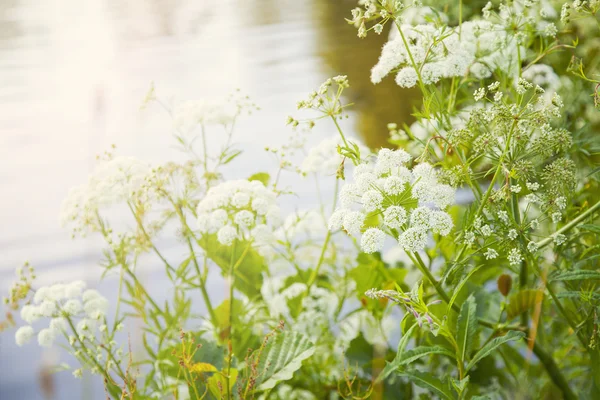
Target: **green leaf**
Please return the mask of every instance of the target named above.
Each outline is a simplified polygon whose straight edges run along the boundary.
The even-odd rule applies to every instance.
[[[447,399],[451,400],[454,399],[454,395],[441,380],[431,375],[415,370],[411,371],[404,371],[399,375],[406,377],[416,385],[425,389],[427,389],[434,393],[443,399]]]
[[[315,352],[315,347],[313,343],[309,341],[307,337],[297,332],[282,332],[269,341],[261,353],[258,368],[259,375],[256,381],[256,386],[258,391],[267,390],[273,388],[278,382],[291,379],[295,371],[300,369],[302,361],[310,357]]]
[[[588,224],[584,224],[577,227],[580,229],[585,230],[596,233],[600,233],[600,225]],[[600,167],[597,169],[600,170]]]
[[[224,370],[220,373],[216,373],[209,377],[206,382],[211,394],[213,395],[215,399],[222,399],[225,393],[227,393],[227,386],[226,370]],[[231,368],[229,378],[229,393],[233,395],[235,392],[234,387],[237,381],[238,374],[238,370],[234,368]],[[190,386],[190,394],[194,393],[192,388]],[[201,394],[204,392],[200,391],[198,392]]]
[[[549,282],[560,281],[585,280],[591,279],[595,279],[600,280],[600,271],[584,270],[576,270],[572,271],[567,271],[554,274],[549,278]]]
[[[398,345],[397,352],[396,356],[392,362],[387,364],[384,368],[380,374],[377,379],[378,382],[383,380],[388,377],[391,373],[397,369],[399,364],[401,360],[405,349],[411,336],[413,330],[418,326],[418,322],[415,322],[404,334],[401,338]]]
[[[495,338],[490,341],[477,352],[473,358],[468,364],[465,372],[467,372],[473,367],[482,359],[490,354],[497,348],[503,344],[512,341],[518,340],[525,337],[525,333],[518,331],[509,331],[506,335],[499,337]]]
[[[234,252],[233,257],[233,262],[236,262],[244,255],[244,256],[235,271],[235,287],[250,298],[253,298],[259,295],[263,280],[262,272],[266,270],[266,265],[264,259],[252,247],[244,254],[249,243],[243,242],[238,242],[233,246],[226,246],[219,243],[215,234],[203,236],[197,243],[206,251],[207,256],[221,268],[223,275],[228,274],[231,266],[232,258],[232,251]]]
[[[449,313],[456,299],[465,283],[469,280],[471,276],[483,266],[483,264],[477,266],[466,275],[459,283],[454,290],[454,294],[453,294],[447,307],[447,313]]]
[[[458,346],[457,357],[461,363],[465,361],[472,350],[474,339],[477,332],[477,326],[476,305],[474,297],[471,294],[462,305],[457,324],[457,342]]]
[[[404,366],[409,364],[427,355],[434,354],[439,354],[448,356],[454,360],[455,356],[453,352],[443,347],[439,346],[420,346],[413,349],[404,352],[401,358],[398,362],[398,366]]]
[[[270,176],[268,173],[264,172],[259,172],[252,175],[248,178],[248,181],[258,181],[262,182],[265,186],[267,186],[270,180]]]
[[[364,367],[371,363],[373,359],[374,351],[373,345],[368,342],[364,337],[361,332],[357,337],[350,341],[349,347],[345,353],[346,357],[351,364],[358,364],[359,367]]]
[[[507,315],[507,319],[510,320],[523,313],[534,308],[538,304],[543,300],[543,291],[536,289],[526,289],[518,292],[519,293],[514,294],[509,297],[509,302],[506,308]]]

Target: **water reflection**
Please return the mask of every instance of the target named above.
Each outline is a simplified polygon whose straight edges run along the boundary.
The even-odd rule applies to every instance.
[[[343,20],[349,17],[351,9],[356,6],[356,1],[352,0],[334,1],[325,1],[313,0],[316,17],[319,22],[316,26],[319,39],[317,43],[319,54],[330,68],[336,73],[348,75],[352,87],[348,92],[357,112],[356,119],[356,129],[367,145],[372,148],[386,146],[388,134],[387,123],[394,122],[399,124],[412,122],[411,114],[417,98],[418,89],[407,90],[399,88],[394,82],[393,78],[387,78],[377,85],[373,85],[369,79],[371,67],[377,62],[382,46],[387,40],[387,29],[380,36],[373,33],[362,39],[357,38],[357,29]]]
[[[238,137],[249,154],[260,152],[265,143],[276,145],[286,141],[285,117],[295,109],[295,103],[330,75],[347,73],[351,80],[350,100],[356,104],[352,118],[343,125],[350,135],[361,135],[374,148],[386,144],[386,123],[407,121],[411,107],[411,92],[399,92],[391,79],[374,87],[368,80],[370,67],[375,63],[385,38],[372,35],[361,41],[343,19],[355,1],[237,0],[218,1],[168,0],[6,0],[0,3],[0,180],[3,195],[0,201],[0,252],[0,290],[5,291],[12,280],[14,268],[28,258],[38,270],[41,285],[58,280],[86,279],[94,283],[100,272],[95,266],[101,256],[99,241],[94,238],[72,241],[67,231],[58,226],[57,213],[69,188],[84,181],[94,165],[95,155],[117,142],[120,154],[131,155],[156,163],[179,156],[170,146],[171,122],[156,109],[140,112],[139,105],[152,80],[163,95],[187,99],[222,95],[238,87],[251,95],[264,111],[241,123]],[[43,399],[37,375],[42,363],[42,352],[35,344],[17,350],[10,332],[0,337],[0,398]],[[67,373],[55,374],[56,385],[49,384],[47,374],[41,374],[45,387],[53,387],[57,398],[94,398]],[[246,161],[253,171],[268,170],[273,164],[266,156]],[[168,258],[180,256],[176,241],[167,238],[162,245]],[[296,187],[309,207],[312,186],[300,183]],[[317,127],[312,140],[334,133],[329,126]],[[149,290],[164,291],[148,270]],[[232,177],[247,177],[246,168],[228,171]],[[100,288],[110,296],[115,282],[107,281]],[[44,353],[45,360],[57,361],[55,353]],[[97,398],[102,398],[100,387]]]

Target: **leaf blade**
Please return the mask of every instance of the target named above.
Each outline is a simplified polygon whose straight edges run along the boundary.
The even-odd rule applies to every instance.
[[[465,372],[467,372],[478,362],[482,359],[490,354],[497,348],[501,345],[510,341],[518,340],[525,337],[525,333],[517,331],[510,331],[505,335],[494,339],[489,342],[478,351],[473,358],[468,364]]]

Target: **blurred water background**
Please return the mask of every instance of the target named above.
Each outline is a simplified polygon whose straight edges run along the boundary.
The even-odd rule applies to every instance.
[[[247,154],[229,170],[232,177],[246,177],[251,173],[275,168],[275,160],[262,156],[262,147],[285,143],[290,132],[284,118],[295,111],[295,104],[328,77],[346,73],[351,81],[350,100],[355,104],[349,120],[345,121],[345,130],[375,148],[386,144],[388,122],[409,122],[413,92],[398,90],[391,79],[375,87],[368,79],[370,67],[375,64],[386,35],[357,39],[355,29],[344,21],[356,2],[352,0],[123,0],[1,0],[0,9],[0,289],[4,294],[14,277],[14,269],[28,259],[38,270],[39,285],[82,278],[114,299],[115,281],[110,279],[98,284],[102,242],[96,237],[72,240],[69,231],[58,224],[60,206],[70,187],[84,182],[95,165],[95,156],[116,143],[118,155],[130,155],[155,163],[181,157],[171,146],[172,121],[157,105],[140,111],[140,104],[153,81],[160,97],[188,100],[223,96],[239,87],[261,107],[261,111],[240,121],[235,137]],[[104,399],[103,388],[88,377],[79,382],[68,372],[48,375],[48,366],[62,361],[57,350],[43,351],[36,343],[17,349],[12,330],[0,335],[0,399]],[[287,208],[306,207],[315,201],[312,183],[300,180],[293,183],[300,197]],[[160,298],[164,289],[156,278],[157,261],[149,257],[142,274],[151,292]],[[310,139],[313,143],[335,133],[329,123],[318,124]],[[159,244],[167,256],[178,257],[178,243],[165,237]],[[224,285],[215,279],[211,294],[223,298]]]

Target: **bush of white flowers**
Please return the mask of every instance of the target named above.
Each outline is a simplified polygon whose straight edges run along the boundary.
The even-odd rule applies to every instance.
[[[372,150],[348,138],[339,124],[349,106],[343,93],[353,89],[345,75],[330,78],[298,104],[299,115],[287,117],[293,132],[288,146],[264,149],[278,160],[272,171],[254,171],[245,179],[228,179],[223,170],[244,155],[235,146],[235,120],[258,109],[248,98],[237,95],[220,102],[198,101],[166,106],[151,89],[144,103],[161,104],[173,118],[174,141],[187,157],[158,166],[107,151],[86,183],[72,190],[65,200],[60,220],[73,230],[73,236],[101,235],[107,243],[100,268],[119,277],[118,297],[108,299],[82,281],[37,285],[33,266],[18,267],[17,278],[5,299],[8,317],[1,329],[14,329],[16,344],[23,347],[36,338],[40,346],[62,345],[73,356],[72,375],[94,374],[103,382],[108,399],[392,399],[429,398],[452,399],[600,399],[600,224],[600,167],[599,1],[516,0],[484,3],[381,0],[360,0],[346,20],[358,29],[358,36],[390,34],[369,76],[373,84],[392,78],[400,88],[418,87],[422,100],[414,110],[415,122],[401,127],[389,120],[389,147]],[[293,193],[280,178],[287,173],[326,182],[333,190],[333,199],[320,199],[319,207],[284,214],[281,197]],[[169,296],[159,301],[139,278],[141,256],[148,254],[161,263]],[[301,137],[316,124],[330,124],[337,134],[306,150]],[[158,239],[174,235],[187,251],[175,258],[164,254]],[[229,290],[218,304],[209,288],[209,276],[221,275]],[[207,136],[219,130],[225,146],[216,154],[209,153]],[[131,352],[131,341],[142,345],[143,352]],[[134,323],[142,328],[132,337]]]

